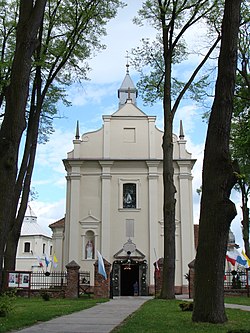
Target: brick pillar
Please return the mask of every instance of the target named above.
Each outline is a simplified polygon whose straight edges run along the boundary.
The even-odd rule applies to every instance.
[[[110,296],[110,272],[111,264],[107,261],[104,259],[103,258],[106,274],[107,274],[107,278],[106,281],[102,274],[101,276],[101,274],[98,273],[98,259],[95,263],[94,266],[95,270],[94,281],[94,297],[97,298],[109,298]]]
[[[67,286],[65,292],[65,298],[78,298],[78,286],[79,272],[80,266],[73,260],[68,264],[66,265],[67,273]]]
[[[163,258],[159,258],[157,262],[154,263],[155,269],[155,296],[158,297],[161,291],[163,279]]]
[[[193,261],[188,264],[189,270],[189,298],[194,298],[194,287],[195,271],[194,267],[195,265],[195,258]]]

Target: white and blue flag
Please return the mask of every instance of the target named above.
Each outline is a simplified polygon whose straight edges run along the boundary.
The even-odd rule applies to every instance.
[[[105,270],[104,261],[103,263],[103,258],[99,251],[97,249],[98,263],[98,273],[102,275],[103,275],[104,278],[107,279],[107,275]]]

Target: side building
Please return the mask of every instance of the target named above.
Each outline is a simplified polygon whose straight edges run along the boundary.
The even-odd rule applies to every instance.
[[[24,219],[18,244],[16,259],[16,271],[40,271],[46,266],[45,259],[46,255],[49,259],[51,256],[53,251],[52,244],[52,239],[50,233],[45,230],[42,226],[38,224],[37,218],[35,214],[32,210],[30,206],[28,206]]]

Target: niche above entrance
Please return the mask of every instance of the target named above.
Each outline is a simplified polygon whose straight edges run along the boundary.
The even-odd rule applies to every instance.
[[[145,256],[141,251],[137,249],[136,244],[133,243],[131,239],[128,239],[128,240],[123,246],[114,256],[115,259],[124,259],[129,257],[135,259],[141,259],[141,260],[145,258]]]

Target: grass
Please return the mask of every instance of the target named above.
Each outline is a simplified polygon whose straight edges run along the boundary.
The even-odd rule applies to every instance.
[[[14,301],[14,309],[5,317],[0,317],[0,331],[1,333],[22,328],[28,326],[30,326],[38,322],[47,321],[53,318],[64,315],[79,311],[85,309],[89,308],[97,304],[106,301],[103,299],[80,298],[78,299],[50,299],[49,301],[45,301],[41,298],[27,298],[17,297]]]
[[[241,305],[245,305],[250,306],[250,297],[236,296],[232,296],[234,297],[225,297],[225,303],[237,304]]]
[[[174,300],[165,300],[155,299],[147,302],[137,311],[133,314],[120,326],[114,329],[111,333],[129,333],[133,332],[142,333],[161,333],[159,332],[175,333],[180,332],[191,333],[218,333],[222,332],[226,333],[230,330],[239,330],[241,329],[250,330],[250,316],[249,312],[238,310],[227,309],[226,311],[228,318],[228,322],[224,324],[193,323],[191,319],[192,315],[192,312],[184,312],[180,310],[179,305],[182,301]]]

